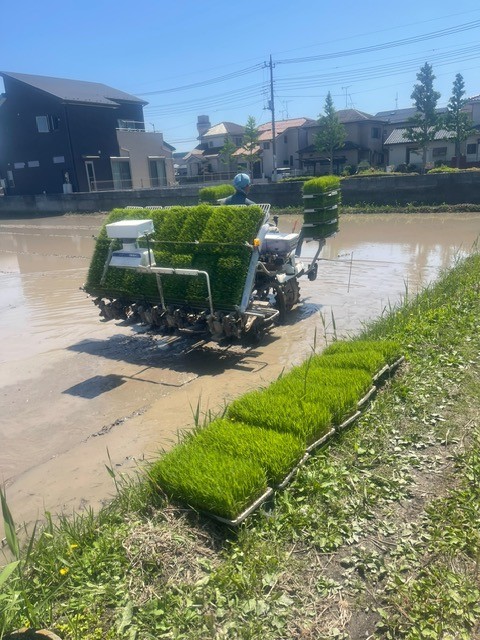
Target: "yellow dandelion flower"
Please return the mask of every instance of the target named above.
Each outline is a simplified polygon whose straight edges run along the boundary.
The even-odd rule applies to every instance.
[[[60,575],[64,576],[68,574],[69,570],[70,569],[66,567],[62,567],[59,571]]]
[[[73,543],[69,545],[70,552],[71,551],[72,551],[76,549],[80,545]]]

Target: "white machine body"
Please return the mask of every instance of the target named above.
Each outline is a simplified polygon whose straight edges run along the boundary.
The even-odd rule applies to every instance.
[[[138,247],[137,240],[154,231],[153,221],[149,219],[145,220],[124,220],[106,225],[107,236],[112,239],[121,239],[123,246],[122,250],[113,251],[109,262],[109,266],[125,268],[136,268],[140,266],[146,267],[155,265],[154,255],[152,251]]]

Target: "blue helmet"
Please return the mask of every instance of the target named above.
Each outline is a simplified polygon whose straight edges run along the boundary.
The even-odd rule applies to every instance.
[[[233,182],[233,186],[237,189],[244,189],[248,186],[249,186],[251,182],[250,178],[247,174],[243,173],[239,173],[234,177]]]

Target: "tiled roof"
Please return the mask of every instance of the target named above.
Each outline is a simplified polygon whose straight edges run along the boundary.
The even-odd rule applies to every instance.
[[[406,128],[399,128],[393,130],[386,140],[384,144],[405,144],[413,141],[407,138],[409,137],[404,137],[404,133],[408,132]],[[442,129],[435,134],[435,140],[443,140],[454,137],[455,133]]]
[[[96,83],[84,81],[19,73],[4,72],[0,72],[0,76],[13,79],[57,97],[66,102],[73,102],[86,103],[115,106],[120,102],[132,102],[144,105],[148,103],[134,96],[100,83]]]
[[[275,130],[276,136],[283,134],[287,129],[300,127],[316,122],[312,119],[303,117],[301,118],[275,121]],[[267,141],[272,139],[272,126],[270,122],[258,126],[259,136],[259,141]]]
[[[206,131],[201,137],[203,138],[211,136],[217,136],[222,135],[226,136],[227,134],[234,135],[243,135],[245,127],[231,122],[222,122],[213,126]]]
[[[417,111],[415,107],[408,108],[400,109],[378,112],[375,117],[386,121],[391,124],[397,124],[405,122],[410,118],[416,115]],[[446,112],[446,107],[435,109],[438,114]]]
[[[341,123],[355,122],[365,120],[370,120],[374,119],[374,116],[364,112],[359,111],[355,109],[345,109],[343,110],[339,110],[336,112],[338,118]]]
[[[251,150],[244,147],[237,149],[232,155],[232,157],[236,157],[243,156],[253,155],[258,153],[262,151],[260,146],[256,146],[251,149]]]

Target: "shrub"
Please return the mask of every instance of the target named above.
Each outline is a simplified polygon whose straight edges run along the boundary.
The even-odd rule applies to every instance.
[[[371,166],[369,162],[367,160],[363,160],[359,162],[357,170],[357,173],[362,173],[370,170]]]
[[[199,190],[199,201],[205,203],[217,204],[218,199],[224,198],[229,196],[235,193],[235,188],[230,184],[223,184],[214,186],[206,187]]]
[[[428,174],[445,173],[459,173],[460,169],[444,165],[439,165],[427,171]]]

